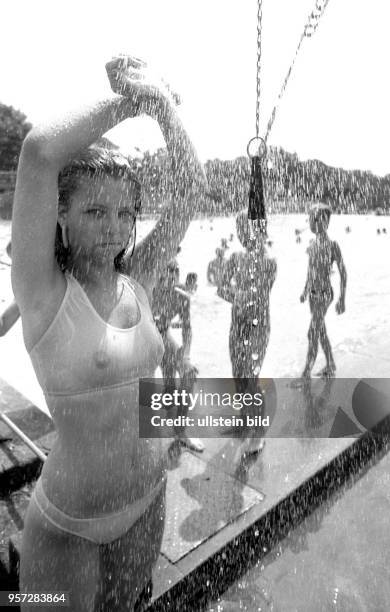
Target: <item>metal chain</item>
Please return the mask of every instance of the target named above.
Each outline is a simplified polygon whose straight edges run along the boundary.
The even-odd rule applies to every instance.
[[[258,0],[257,7],[257,59],[256,82],[256,90],[257,94],[256,99],[256,137],[260,136],[259,135],[260,106],[261,90],[261,53],[262,49],[261,45],[262,41],[262,0]]]
[[[304,34],[307,37],[311,37],[316,30],[319,24],[320,19],[325,10],[329,0],[316,0],[316,4],[314,9],[310,15],[307,23],[305,27]]]
[[[275,105],[272,111],[271,116],[268,122],[264,139],[266,143],[275,119],[277,110],[288,83],[290,77],[302,44],[305,38],[308,38],[312,36],[318,27],[320,19],[322,16],[328,4],[329,0],[316,0],[315,7],[309,16],[303,32],[300,38],[295,54],[288,70],[280,91]]]

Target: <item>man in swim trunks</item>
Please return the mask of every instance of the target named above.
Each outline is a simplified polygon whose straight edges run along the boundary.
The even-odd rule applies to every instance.
[[[190,297],[187,286],[179,284],[180,271],[176,258],[168,263],[166,274],[161,276],[153,292],[152,310],[156,324],[164,343],[164,354],[161,364],[161,368],[167,392],[176,387],[175,377],[178,372],[180,379],[180,387],[191,393],[194,386],[198,372],[197,368],[190,362],[190,349],[192,338],[192,333],[190,313]],[[200,452],[204,451],[204,446],[200,439],[188,437],[184,427],[175,427],[175,435],[178,442],[193,451]],[[179,315],[182,329],[182,347],[178,346],[171,332],[172,322]],[[188,408],[183,406],[178,409],[178,416],[187,416]],[[193,278],[190,287],[194,290]]]
[[[312,318],[310,324],[308,335],[309,344],[306,362],[303,373],[301,378],[309,378],[318,353],[318,342],[320,342],[326,358],[326,366],[319,374],[324,377],[331,377],[335,375],[336,368],[329,339],[327,333],[325,323],[325,315],[334,297],[330,277],[333,263],[336,262],[340,275],[340,297],[336,305],[336,312],[341,315],[345,310],[345,299],[347,275],[340,248],[337,242],[329,239],[327,232],[331,214],[331,207],[324,203],[320,203],[313,206],[310,211],[309,218],[310,229],[316,236],[308,248],[309,261],[307,278],[303,293],[299,299],[302,303],[308,298]]]

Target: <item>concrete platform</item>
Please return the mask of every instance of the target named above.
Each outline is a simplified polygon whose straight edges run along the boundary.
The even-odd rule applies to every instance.
[[[330,393],[327,400],[331,408],[316,403],[316,391],[312,394],[309,403],[300,389],[280,394],[284,402],[279,419],[290,397],[290,412],[295,411],[297,427],[294,431],[297,437],[275,438],[269,437],[261,454],[252,458],[242,457],[241,439],[215,438],[203,439],[206,447],[203,454],[196,455],[175,445],[170,448],[170,464],[168,476],[166,526],[160,557],[153,576],[154,590],[149,610],[200,610],[268,552],[270,548],[349,478],[363,469],[383,448],[388,448],[390,436],[384,429],[381,434],[364,431],[360,424],[352,421],[351,394],[347,393],[341,406]],[[14,492],[3,502],[1,514],[3,518],[3,559],[5,539],[9,540],[9,557],[3,564],[11,580],[17,580],[19,551],[23,516],[32,488],[25,485],[23,493]],[[317,431],[321,436],[330,435],[334,429],[335,418],[341,408],[348,419],[346,433],[354,424],[356,437],[312,437]],[[28,411],[19,413],[28,422],[34,422]],[[380,424],[388,420],[379,409]],[[27,472],[29,464],[27,460],[20,471]],[[53,431],[46,433],[46,445],[49,436],[53,436]],[[370,405],[371,412],[375,412],[375,406]],[[20,404],[19,411],[27,410]],[[15,409],[14,420],[19,418]],[[381,392],[382,400],[387,397]]]

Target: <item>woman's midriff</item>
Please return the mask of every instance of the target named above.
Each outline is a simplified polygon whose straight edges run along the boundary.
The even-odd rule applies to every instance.
[[[109,440],[106,444],[97,442],[92,447],[87,441],[82,449],[76,450],[75,445],[65,445],[59,439],[52,449],[44,465],[41,476],[44,490],[49,500],[67,514],[79,517],[92,517],[122,510],[126,506],[145,495],[163,479],[166,469],[166,461],[162,452],[160,440],[141,440],[132,438],[125,444]]]
[[[84,409],[72,407],[57,409],[52,413],[56,426],[58,437],[43,467],[41,477],[44,490],[49,500],[67,514],[81,518],[93,517],[113,512],[119,512],[126,506],[145,495],[162,480],[166,471],[166,458],[161,439],[150,439],[140,438],[138,434],[138,407],[131,410],[121,402],[116,402],[110,406],[104,405],[86,406],[84,401]]]

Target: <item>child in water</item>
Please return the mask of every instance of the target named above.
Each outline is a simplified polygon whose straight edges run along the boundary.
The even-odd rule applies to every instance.
[[[209,262],[207,270],[207,281],[218,288],[221,284],[225,266],[226,262],[224,255],[225,252],[223,248],[218,248],[215,250],[216,258]]]
[[[331,214],[331,209],[327,204],[319,203],[312,207],[309,214],[309,227],[316,237],[311,243],[308,249],[309,259],[307,279],[304,289],[299,301],[303,302],[308,298],[312,318],[310,324],[308,335],[309,344],[306,362],[303,373],[301,378],[309,378],[318,353],[318,342],[320,342],[326,358],[326,366],[318,374],[327,378],[335,375],[336,367],[332,353],[331,345],[326,331],[325,316],[334,296],[330,278],[333,263],[336,262],[340,275],[340,297],[336,305],[336,312],[341,315],[345,310],[345,299],[347,275],[340,248],[337,242],[329,239],[327,232]]]

